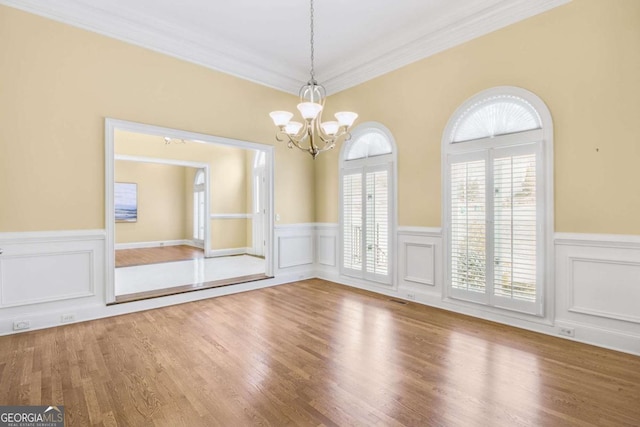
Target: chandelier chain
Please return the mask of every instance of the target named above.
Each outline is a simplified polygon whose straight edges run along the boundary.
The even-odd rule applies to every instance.
[[[315,159],[319,153],[333,149],[339,141],[349,140],[351,136],[349,130],[358,116],[356,113],[347,111],[338,112],[334,114],[336,120],[322,122],[322,112],[325,103],[326,91],[324,87],[315,80],[315,70],[314,21],[315,15],[314,0],[310,0],[310,80],[299,89],[300,102],[297,106],[304,120],[303,122],[291,121],[293,113],[286,111],[274,111],[269,114],[277,128],[276,141],[285,142],[289,148],[295,147],[310,154]]]
[[[314,9],[313,0],[310,0],[310,37],[311,59],[311,66],[310,71],[311,81],[315,81],[314,62]]]

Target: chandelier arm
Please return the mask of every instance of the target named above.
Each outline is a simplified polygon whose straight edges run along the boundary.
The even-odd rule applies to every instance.
[[[310,151],[309,149],[301,145],[301,141],[299,141],[295,138],[283,131],[280,131],[276,133],[276,139],[280,142],[286,142],[290,149],[291,148],[295,147],[303,151]],[[286,137],[285,139],[281,138],[280,135],[285,135]]]
[[[319,119],[320,115],[320,113],[317,118],[312,122],[312,126],[310,126],[308,130],[309,144],[309,151],[314,157],[315,159],[315,155],[319,152],[319,148],[316,144],[316,140],[315,135],[316,137],[316,132],[314,132],[314,128],[317,127],[317,120]]]

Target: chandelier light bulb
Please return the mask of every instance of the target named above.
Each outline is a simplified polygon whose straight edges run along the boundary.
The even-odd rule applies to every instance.
[[[351,127],[357,118],[359,114],[352,112],[338,112],[334,114],[336,118],[340,124],[340,126],[346,126],[347,128]]]
[[[293,116],[293,113],[292,113],[285,111],[274,111],[269,114],[273,121],[275,125],[279,127],[286,126],[289,122]]]
[[[324,133],[330,136],[332,136],[339,132],[338,131],[340,126],[339,122],[335,121],[329,121],[321,124],[322,129]]]
[[[285,133],[289,135],[294,135],[298,134],[298,133],[303,126],[303,123],[298,122],[294,121],[290,121],[286,126],[285,124]]]
[[[303,102],[296,105],[301,114],[303,118],[307,120],[311,120],[315,119],[322,110],[323,106],[319,104],[311,102]]]

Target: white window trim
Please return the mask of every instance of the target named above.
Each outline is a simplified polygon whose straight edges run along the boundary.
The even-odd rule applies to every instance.
[[[195,202],[198,193],[202,192],[204,196],[205,211],[201,218],[194,203],[193,208],[193,234],[192,238],[197,243],[204,244],[206,228],[209,221],[207,221],[208,216],[207,201],[207,190],[205,170],[203,169],[197,169],[194,176],[193,195],[193,199]],[[203,238],[199,238],[199,230],[196,234],[196,227],[199,229],[202,224],[203,232]],[[205,181],[201,184],[197,184],[198,179],[201,175]]]
[[[397,289],[396,271],[397,257],[396,239],[397,229],[397,208],[398,204],[397,195],[397,146],[394,138],[389,129],[380,123],[371,121],[360,124],[351,132],[351,138],[342,145],[339,157],[339,245],[339,270],[341,275],[348,276],[353,280],[354,276],[345,273],[344,265],[343,234],[343,177],[346,170],[361,169],[365,166],[390,165],[390,174],[389,197],[390,203],[389,226],[389,285],[378,281],[368,280],[366,274],[361,279],[365,285],[370,284],[387,288]],[[392,152],[388,154],[353,160],[344,160],[351,144],[365,134],[374,131],[384,134],[391,144]]]
[[[443,299],[453,303],[458,303],[462,300],[452,298],[449,280],[451,273],[449,230],[450,184],[448,176],[449,172],[448,155],[482,151],[492,148],[507,147],[535,141],[543,141],[540,145],[542,152],[539,157],[542,161],[540,166],[543,179],[543,193],[544,206],[538,210],[538,218],[544,221],[543,241],[538,243],[541,250],[539,259],[542,264],[541,275],[543,282],[539,289],[541,293],[541,308],[535,316],[524,313],[512,312],[530,318],[542,318],[544,322],[552,322],[554,310],[554,246],[553,242],[554,224],[553,139],[553,121],[548,107],[538,96],[528,90],[511,86],[499,86],[482,91],[463,102],[451,116],[444,130],[441,144],[442,192],[443,244],[444,252],[445,283],[443,287]],[[459,118],[473,105],[481,100],[498,95],[512,95],[522,98],[534,107],[541,119],[542,128],[528,131],[468,141],[453,143],[453,137]],[[504,309],[496,306],[483,306],[489,310],[504,313]]]

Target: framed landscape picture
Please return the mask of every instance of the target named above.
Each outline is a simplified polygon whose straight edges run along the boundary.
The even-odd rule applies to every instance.
[[[117,222],[137,222],[137,183],[122,183],[116,182],[114,188],[115,220]]]

